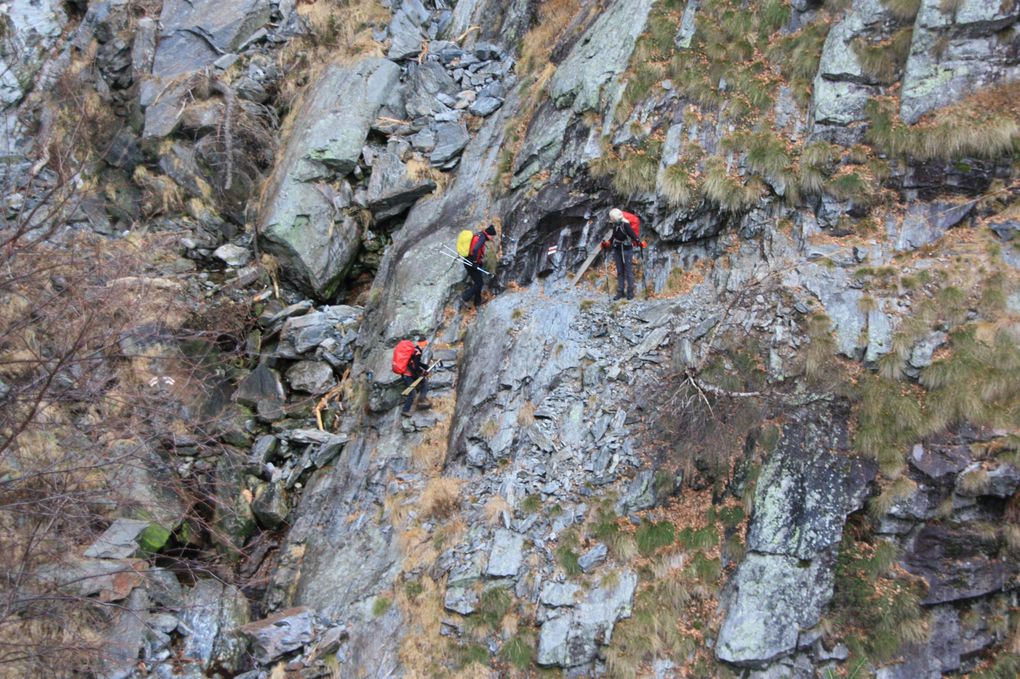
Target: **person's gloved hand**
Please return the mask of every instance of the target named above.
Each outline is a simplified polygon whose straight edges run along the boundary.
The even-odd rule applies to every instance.
[[[601,243],[601,248],[603,249],[607,249],[611,247],[610,241],[608,240],[603,240]]]
[[[641,241],[640,246],[642,248],[647,248],[647,242],[645,241]]]

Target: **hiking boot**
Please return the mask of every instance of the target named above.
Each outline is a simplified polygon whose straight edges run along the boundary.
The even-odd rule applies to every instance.
[[[625,297],[629,300],[633,300],[634,299],[634,295],[633,294],[629,294]]]
[[[430,409],[434,406],[431,401],[427,399],[420,399],[416,406],[417,410],[426,410]]]
[[[620,300],[624,298],[624,295],[622,293],[618,293],[613,297],[613,301],[615,301]]]

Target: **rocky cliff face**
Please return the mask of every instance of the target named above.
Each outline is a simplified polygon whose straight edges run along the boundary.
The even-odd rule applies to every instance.
[[[103,244],[169,234],[131,283],[173,291],[179,323],[155,312],[125,327],[109,363],[128,361],[173,415],[138,408],[145,457],[112,483],[130,491],[92,510],[92,525],[63,559],[41,558],[32,587],[68,593],[103,612],[88,670],[98,676],[605,676],[878,677],[1014,676],[1020,667],[1018,622],[1020,289],[1017,285],[1020,4],[1001,2],[634,0],[294,2],[106,2],[66,6],[14,2],[5,10],[3,99],[12,136],[10,180],[25,194],[5,204],[10,224],[68,182],[50,150],[67,136],[65,114],[44,89],[49,78],[71,78],[104,113],[62,229],[100,234]],[[617,205],[639,215],[648,248],[640,255],[638,299],[611,302],[614,272],[600,260],[576,286],[571,274],[606,234],[608,209]],[[432,409],[398,416],[399,383],[388,367],[394,343],[416,333],[432,338]],[[476,311],[458,301],[464,269],[442,253],[460,231],[497,225],[486,304]],[[23,372],[5,371],[0,400],[33,382]],[[243,332],[222,330],[226,309],[241,309]],[[140,448],[122,440],[103,454]]]

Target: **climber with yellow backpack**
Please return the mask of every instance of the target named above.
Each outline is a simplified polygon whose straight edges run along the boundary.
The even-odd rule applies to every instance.
[[[463,302],[473,301],[476,308],[482,304],[482,291],[484,283],[483,274],[487,272],[480,266],[484,260],[487,242],[496,235],[495,225],[490,224],[485,230],[475,233],[469,241],[466,254],[462,254],[462,244],[464,232],[458,237],[458,254],[465,260],[463,264],[467,274],[471,280],[471,284],[461,297]]]

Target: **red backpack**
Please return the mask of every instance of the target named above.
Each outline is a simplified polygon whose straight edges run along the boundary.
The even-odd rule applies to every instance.
[[[623,212],[625,220],[632,228],[636,237],[640,240],[640,219],[635,215],[631,213]],[[628,216],[634,217],[634,221],[627,219],[627,215]]]
[[[399,375],[408,375],[408,365],[417,348],[414,342],[405,339],[400,341],[396,346],[393,353],[392,364],[392,371]]]

